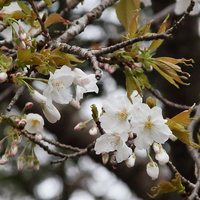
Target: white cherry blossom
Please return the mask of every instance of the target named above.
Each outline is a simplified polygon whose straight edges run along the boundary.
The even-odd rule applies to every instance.
[[[130,129],[130,124],[129,122],[132,105],[130,101],[127,97],[126,95],[122,96],[118,96],[117,98],[113,97],[110,97],[105,100],[102,102],[103,108],[105,111],[105,113],[101,116],[99,120],[100,120],[102,128],[107,132],[116,132],[120,133],[122,132],[129,131]]]
[[[127,159],[132,153],[132,149],[128,147],[125,143],[127,140],[129,135],[126,133],[116,134],[118,133],[114,133],[110,134],[105,134],[99,137],[96,141],[94,149],[96,152],[96,154],[99,154],[105,152],[111,152],[116,150],[116,159],[118,163],[119,163]]]
[[[35,90],[31,90],[30,92],[30,96],[37,102],[41,104],[46,102],[47,101],[47,97],[41,94],[37,91]]]
[[[165,163],[169,162],[169,156],[163,148],[161,148],[159,152],[159,154],[158,152],[155,156],[156,160],[158,160],[159,164],[162,165],[167,164]]]
[[[41,132],[43,130],[44,122],[43,118],[39,114],[29,113],[26,118],[27,122],[25,126],[25,129],[30,133],[34,133]]]
[[[71,85],[74,79],[74,73],[70,68],[66,66],[62,66],[62,68],[61,69],[57,69],[54,74],[50,72],[50,77],[49,79],[47,88],[44,91],[43,95],[47,97],[48,98],[50,98],[56,102],[62,104],[67,104],[71,101],[72,97],[72,96],[68,91],[69,86]]]
[[[168,120],[163,119],[162,113],[162,109],[161,108],[156,106],[151,109],[147,104],[141,103],[142,104],[137,104],[133,107],[132,112],[131,124],[132,126],[132,132],[136,133],[137,135],[136,139],[134,141],[136,148],[141,149],[147,149],[154,141],[159,143],[163,143],[168,140],[169,137],[172,133],[168,126],[165,124]]]
[[[75,101],[79,103],[79,101],[83,98],[83,94],[85,93],[92,92],[98,93],[99,90],[96,84],[97,83],[97,79],[96,79],[94,74],[92,74],[88,75],[81,70],[81,69],[76,68],[73,70],[74,74],[74,80],[73,82],[76,86],[76,96]]]

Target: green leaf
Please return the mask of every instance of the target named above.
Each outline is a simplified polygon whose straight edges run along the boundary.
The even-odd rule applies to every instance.
[[[185,192],[185,188],[182,184],[181,179],[181,177],[179,173],[176,173],[175,178],[174,180],[173,178],[171,182],[164,182],[157,185],[159,186],[155,186],[151,188],[151,191],[153,191],[157,193],[153,195],[154,196],[148,195],[152,198],[154,198],[161,194],[177,191],[179,193],[184,194]]]
[[[165,40],[162,39],[158,39],[160,40],[153,40],[149,48],[148,49],[152,51],[153,50],[157,49],[163,42]],[[167,20],[169,17],[169,15],[168,15],[163,22],[157,34],[159,34],[165,31],[166,30],[166,26]]]
[[[171,119],[167,118],[167,120],[168,120],[166,124],[167,124],[175,136],[181,141],[186,144],[195,148],[200,148],[200,145],[197,144],[191,140],[190,132],[185,129],[185,127],[189,125],[193,119],[188,117],[191,111],[191,109],[187,111],[185,111],[177,115]]]
[[[131,95],[133,91],[133,90],[137,90],[140,95],[141,96],[142,96],[141,89],[139,85],[139,83],[137,79],[133,76],[133,72],[131,70],[128,66],[125,66],[124,72],[126,77],[126,86],[127,96],[132,103]]]
[[[98,112],[97,108],[95,104],[93,104],[91,105],[92,117],[95,122],[98,122],[99,120],[98,116]]]
[[[50,0],[44,0],[45,3],[50,7],[52,7],[52,1]]]
[[[17,1],[17,2],[19,6],[26,14],[30,15],[31,13],[31,11],[29,7],[25,4],[20,1]]]
[[[135,10],[140,8],[140,0],[120,0],[116,5],[116,13],[119,20],[120,21],[127,31],[129,31],[132,18],[133,18],[134,12]]]

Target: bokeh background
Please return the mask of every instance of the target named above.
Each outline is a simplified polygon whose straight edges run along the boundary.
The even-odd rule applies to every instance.
[[[154,181],[146,174],[146,165],[148,161],[145,151],[136,151],[136,165],[132,168],[127,168],[124,163],[119,164],[115,170],[110,164],[102,165],[101,156],[97,156],[93,151],[88,155],[74,159],[69,159],[62,163],[51,165],[50,162],[56,158],[47,154],[40,147],[36,147],[36,153],[40,162],[40,170],[37,172],[33,170],[29,170],[25,167],[21,172],[17,170],[16,160],[14,157],[8,164],[0,166],[0,199],[28,199],[34,199],[49,200],[53,199],[76,200],[137,200],[142,199],[146,200],[150,199],[147,193],[152,194],[150,188],[164,181],[169,181],[174,178],[167,166],[160,166],[160,174],[158,179]],[[193,67],[182,66],[184,70],[192,75],[189,79],[190,85],[188,86],[181,85],[179,90],[165,80],[162,76],[155,71],[146,73],[152,86],[158,90],[164,97],[173,102],[190,106],[199,102],[199,89],[200,85],[199,72],[200,55],[199,18],[199,14],[188,18],[183,25],[174,35],[173,39],[165,41],[157,51],[155,56],[167,56],[177,58],[193,58],[195,62]],[[46,137],[53,139],[65,144],[84,148],[98,137],[89,135],[88,130],[95,124],[91,124],[84,130],[76,133],[73,129],[76,124],[91,118],[91,104],[95,104],[101,111],[101,103],[103,99],[110,95],[117,95],[125,93],[125,79],[124,74],[119,68],[111,75],[104,71],[103,77],[98,84],[100,91],[98,95],[94,94],[87,94],[81,104],[81,109],[77,110],[69,105],[56,105],[59,109],[62,115],[61,120],[55,124],[51,124],[45,119],[45,129],[43,133]],[[76,45],[87,48],[110,45],[120,41],[124,30],[117,18],[114,7],[107,8],[103,15],[91,25],[86,28],[85,31],[70,41],[70,45]],[[152,7],[146,7],[141,10],[141,25],[153,18],[155,19],[152,25],[151,32],[157,32],[161,23],[166,18],[166,13],[170,13],[170,17],[168,21],[168,27],[181,17],[174,14],[174,9],[175,1],[171,0],[166,1],[162,0],[152,0]],[[169,154],[170,158],[181,174],[191,181],[195,182],[194,171],[194,162],[188,153],[185,145],[178,141],[174,142],[170,141],[163,146]],[[8,84],[2,84],[0,88],[0,112],[8,115],[20,113],[27,101],[32,101],[27,90],[8,114],[5,110],[16,91],[16,88]],[[70,11],[64,18],[72,21],[79,18],[99,4],[100,0],[84,0],[83,5],[79,4],[75,9]],[[170,107],[157,100],[157,104],[163,108],[163,115],[170,118],[182,111],[181,110]],[[48,8],[41,12],[41,16],[44,11],[48,13],[59,12],[63,10],[69,1],[60,0],[53,4],[53,8]],[[174,193],[158,196],[157,199],[161,200],[182,199],[181,195]],[[57,36],[56,30],[65,30],[66,26],[59,24],[50,26],[50,33],[53,38]],[[87,61],[77,66],[92,74],[92,65]],[[8,28],[0,34],[1,39],[11,39],[11,29]],[[30,112],[41,114],[43,116],[40,105],[34,102],[34,106]],[[45,85],[37,82],[33,82],[33,86],[41,92],[45,89]],[[3,138],[7,127],[0,125],[0,138]],[[13,3],[5,9],[10,11],[17,8],[17,4]],[[151,95],[148,90],[144,90],[144,97]],[[2,145],[0,153],[2,156],[6,146]],[[23,148],[22,144],[19,155]],[[54,145],[49,147],[55,149]]]

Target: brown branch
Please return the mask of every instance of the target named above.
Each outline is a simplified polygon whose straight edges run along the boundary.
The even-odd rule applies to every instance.
[[[194,190],[195,186],[195,184],[191,183],[191,182],[181,175],[179,176],[181,176],[181,180],[185,187],[191,191]],[[176,168],[170,160],[169,162],[165,164],[168,166],[172,173],[177,174],[175,173],[179,173],[180,174],[178,170]]]
[[[148,89],[152,94],[166,105],[172,107],[180,109],[187,110],[191,108],[191,106],[188,106],[175,103],[170,101],[165,98],[160,94],[159,94],[157,90],[152,87]]]
[[[47,40],[48,41],[51,39],[49,34],[47,30],[44,25],[44,23],[40,17],[38,10],[33,0],[27,0],[30,4],[37,17],[37,19],[39,22],[41,26],[42,32],[43,32],[45,37]]]
[[[79,152],[77,152],[73,154],[69,154],[67,157],[60,159],[52,161],[51,164],[56,164],[62,162],[63,162],[67,159],[70,158],[74,158],[80,156],[86,155],[87,153],[91,151],[95,144],[95,141],[90,144],[84,149]]]
[[[7,108],[7,111],[10,111],[16,102],[22,94],[24,91],[26,87],[25,85],[21,86],[20,86],[17,91],[15,95],[12,99]]]
[[[37,5],[37,10],[40,11],[47,7],[49,5],[47,4],[43,1],[40,1]],[[59,0],[52,0],[52,4],[56,2],[57,1]]]
[[[87,13],[82,17],[77,20],[74,21],[68,30],[64,31],[66,32],[60,36],[57,40],[58,43],[62,42],[66,43],[71,39],[78,35],[82,32],[84,31],[85,27],[89,24],[93,23],[93,21],[97,19],[101,16],[103,11],[108,7],[113,5],[117,0],[102,0],[100,4],[91,11]]]
[[[68,145],[62,144],[58,142],[51,139],[49,139],[43,136],[42,140],[46,142],[48,142],[48,143],[61,148],[68,149],[74,151],[79,151],[77,152],[84,150],[77,147],[73,147],[70,145]]]

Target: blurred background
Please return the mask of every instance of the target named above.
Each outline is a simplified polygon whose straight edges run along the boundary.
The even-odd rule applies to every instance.
[[[30,199],[52,200],[56,199],[73,200],[140,200],[138,199],[150,200],[148,194],[152,194],[151,187],[156,185],[161,182],[168,181],[174,178],[167,166],[160,166],[160,171],[159,178],[154,181],[146,174],[146,165],[148,161],[145,151],[136,151],[136,165],[132,168],[127,168],[124,163],[119,164],[115,170],[109,163],[102,165],[101,156],[97,156],[93,150],[90,154],[76,159],[69,159],[62,163],[52,165],[49,163],[57,158],[49,155],[39,147],[36,147],[36,154],[40,162],[40,170],[37,172],[24,167],[22,171],[17,170],[16,160],[14,157],[7,165],[0,165],[0,199],[22,199]],[[199,14],[188,18],[183,25],[174,35],[173,39],[165,41],[159,48],[156,53],[156,57],[163,56],[167,56],[175,58],[184,58],[188,59],[193,58],[195,62],[193,67],[182,66],[183,71],[190,73],[189,86],[180,85],[180,90],[165,80],[162,76],[155,71],[146,73],[152,86],[158,90],[165,98],[175,103],[191,106],[195,103],[199,103],[199,89],[200,85],[199,72],[199,65],[200,61],[199,50],[200,46],[199,27]],[[118,68],[111,76],[106,71],[98,84],[100,91],[98,95],[91,93],[85,95],[81,103],[81,109],[77,110],[69,105],[56,105],[59,109],[62,115],[61,120],[55,124],[51,124],[45,119],[45,129],[42,134],[47,137],[68,145],[84,148],[98,137],[89,135],[88,131],[95,124],[89,124],[85,130],[77,132],[73,130],[74,126],[81,121],[85,121],[91,118],[91,105],[95,104],[100,112],[102,99],[110,95],[117,95],[125,93],[125,77],[123,72]],[[85,31],[70,41],[69,45],[75,45],[87,48],[110,45],[120,41],[125,30],[117,19],[114,7],[108,7],[100,18],[86,28]],[[152,0],[152,6],[143,8],[141,12],[141,25],[151,19],[155,19],[152,25],[151,31],[156,32],[168,13],[171,13],[167,25],[170,26],[181,17],[174,14],[175,0],[170,0],[166,1]],[[171,160],[183,176],[193,182],[195,181],[194,172],[194,163],[187,151],[186,145],[178,141],[173,142],[169,141],[164,146]],[[4,112],[17,89],[7,83],[0,86],[0,109],[1,113],[10,115],[20,113],[27,101],[32,101],[27,90],[17,102],[11,112]],[[101,0],[84,0],[83,4],[79,4],[76,8],[72,10],[62,17],[71,21],[79,18],[99,4]],[[53,4],[53,8],[47,8],[40,13],[42,15],[44,11],[48,14],[62,11],[70,1],[60,0]],[[163,116],[171,118],[182,110],[169,107],[157,100],[157,104],[163,108]],[[61,24],[55,24],[50,27],[50,35],[53,37],[59,36],[55,30],[66,30],[65,26]],[[181,195],[174,193],[157,196],[158,200],[182,199]],[[86,61],[82,64],[77,64],[88,73],[92,73],[92,67],[90,63]],[[1,39],[11,39],[11,29],[8,28],[1,33]],[[40,105],[34,102],[34,106],[29,112],[38,113],[43,116]],[[45,85],[37,82],[33,82],[33,87],[41,92],[45,89]],[[0,138],[4,137],[7,128],[0,124]],[[17,9],[17,4],[13,3],[5,10]],[[144,90],[143,93],[145,98],[151,95],[148,90]],[[3,156],[6,146],[2,145],[0,153]],[[57,149],[53,146],[49,145],[50,148]],[[24,147],[20,147],[19,154]]]

